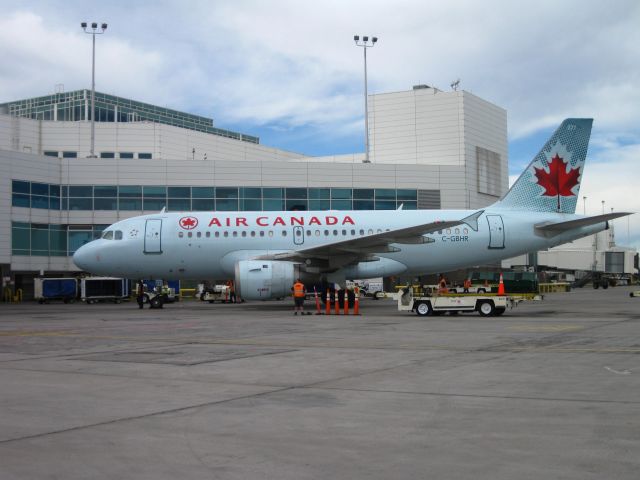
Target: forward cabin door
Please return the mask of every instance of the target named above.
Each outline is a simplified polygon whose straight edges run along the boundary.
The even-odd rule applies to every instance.
[[[145,224],[144,251],[145,254],[162,254],[161,236],[162,224],[162,219],[148,219]]]

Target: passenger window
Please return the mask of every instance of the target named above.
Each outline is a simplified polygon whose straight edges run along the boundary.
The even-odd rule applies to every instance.
[[[241,234],[242,237],[246,237],[247,233],[246,235],[246,231],[242,231]]]
[[[113,231],[105,231],[102,236],[102,238],[108,240],[112,240],[113,238]]]
[[[365,233],[363,229],[360,229],[359,232],[360,235],[364,235]]]
[[[251,231],[251,237],[255,237],[255,231]]]
[[[355,229],[352,229],[351,231],[351,235],[355,235],[356,233]]]
[[[123,238],[123,232],[118,230],[116,230],[114,236],[115,240],[122,240]]]
[[[315,230],[315,234],[316,236],[320,236],[320,230]]]
[[[201,234],[202,235],[200,231],[199,230],[196,234],[197,238],[201,238]]]
[[[217,230],[214,234],[214,235],[217,239],[220,235],[220,232],[218,231]]]
[[[269,231],[268,234],[269,237],[273,237],[273,231]]]
[[[283,230],[282,232],[282,236],[285,237],[287,236],[287,232]]]
[[[324,235],[327,236],[329,235],[329,231],[328,230],[324,230]]]
[[[265,232],[261,230],[259,233],[260,237],[264,237],[265,233]]]
[[[237,237],[238,232],[237,231],[233,231],[232,233],[233,237]]]
[[[224,231],[223,235],[224,237],[228,237],[228,231]]]
[[[345,236],[346,236],[347,233],[345,229],[342,230],[342,235]]]
[[[178,232],[178,234],[179,238],[183,238],[184,234],[184,232]]]
[[[338,235],[338,230],[333,230],[333,235],[336,236]]]
[[[373,230],[371,229],[369,229],[368,232],[369,235],[372,235],[373,234]]]
[[[311,236],[311,230],[307,230],[306,233],[307,236]]]
[[[208,230],[205,235],[207,237],[205,238],[210,238],[211,234],[210,230],[209,232]]]
[[[193,237],[193,232],[189,231],[187,234],[188,237],[191,238]]]

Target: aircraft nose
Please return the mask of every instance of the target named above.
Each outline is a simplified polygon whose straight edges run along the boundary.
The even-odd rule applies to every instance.
[[[84,271],[90,272],[92,264],[93,266],[92,257],[93,257],[92,248],[90,245],[82,245],[73,255],[73,261],[77,267]]]

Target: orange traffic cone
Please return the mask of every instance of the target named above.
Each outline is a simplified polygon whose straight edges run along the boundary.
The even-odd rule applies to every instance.
[[[348,295],[348,291],[345,287],[344,296],[344,305],[343,303],[344,309],[344,315],[349,315],[349,308]]]
[[[505,295],[505,290],[502,272],[500,275],[498,290],[498,295]]]
[[[340,303],[339,299],[340,295],[339,294],[339,290],[336,289],[335,292],[334,296],[335,304],[335,315],[340,315]]]
[[[321,313],[320,302],[317,291],[315,285],[314,288],[314,292],[316,307],[316,315],[320,315]]]
[[[360,315],[359,308],[359,297],[360,293],[359,288],[357,285],[354,290],[355,294],[354,305],[354,309],[353,314],[356,315]]]
[[[330,315],[331,313],[331,307],[330,294],[330,290],[331,289],[327,288],[326,296],[325,311],[325,315]]]

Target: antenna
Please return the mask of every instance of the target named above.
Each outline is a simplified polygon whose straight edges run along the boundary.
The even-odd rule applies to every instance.
[[[453,91],[457,91],[459,87],[461,79],[459,77],[457,80],[453,81],[450,85]]]

